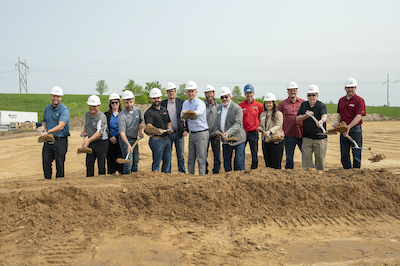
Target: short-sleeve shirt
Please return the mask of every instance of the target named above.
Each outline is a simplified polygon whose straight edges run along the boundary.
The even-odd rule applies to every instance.
[[[119,132],[125,132],[126,136],[129,138],[137,138],[140,123],[143,121],[143,117],[141,112],[139,108],[135,105],[132,112],[130,112],[125,108],[120,112],[118,118],[118,122]]]
[[[168,123],[171,122],[168,112],[167,108],[160,106],[160,110],[158,110],[152,105],[145,113],[144,117],[146,125],[147,124],[152,124],[154,127],[164,129],[166,130],[167,128]],[[163,133],[163,134],[158,136],[167,136],[167,133]]]
[[[243,114],[243,126],[246,132],[257,131],[260,124],[259,118],[261,114],[264,110],[263,109],[263,104],[254,100],[249,104],[247,100],[246,100],[238,105],[242,108]]]
[[[96,140],[100,140],[100,139],[104,140],[108,139],[107,128],[107,118],[103,113],[99,111],[93,116],[91,116],[90,110],[85,113],[84,123],[86,127],[87,134],[89,138],[93,136],[96,132],[98,132],[102,135]]]
[[[303,99],[297,98],[295,103],[292,102],[289,97],[288,98],[278,104],[278,110],[282,112],[284,116],[283,127],[284,133],[286,137],[292,137],[301,138],[302,136],[303,125],[302,121],[298,122],[296,121],[296,117],[299,109],[301,105],[304,101]]]
[[[324,139],[328,137],[325,135],[319,135],[319,133],[323,133],[322,129],[316,125],[315,121],[310,117],[303,121],[303,137],[314,139]],[[318,121],[322,119],[321,118],[323,114],[327,114],[327,109],[325,104],[319,101],[318,100],[312,108],[307,100],[301,104],[301,105],[297,115],[305,115],[307,110],[313,112],[315,117]],[[322,125],[326,128],[326,122]]]
[[[355,116],[361,114],[359,115],[365,116],[366,114],[366,109],[364,100],[362,98],[355,94],[354,96],[349,99],[345,96],[341,98],[340,99],[338,104],[337,113],[340,113],[341,119],[341,121],[345,121],[349,125]],[[361,125],[362,123],[362,118],[359,123],[356,125]]]
[[[45,122],[47,125],[47,130],[49,130],[53,128],[58,125],[59,121],[65,122],[66,124],[63,129],[57,132],[53,133],[54,138],[55,137],[63,137],[70,136],[69,131],[69,124],[70,112],[68,108],[64,104],[60,103],[56,108],[52,108],[52,104],[47,105],[45,108],[43,117],[42,122]]]

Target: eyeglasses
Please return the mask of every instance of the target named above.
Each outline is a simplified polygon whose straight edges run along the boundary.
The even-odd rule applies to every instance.
[[[307,97],[316,97],[316,94],[308,94]]]
[[[111,102],[111,104],[118,104],[120,102],[116,101],[118,102]]]
[[[220,97],[222,101],[222,99],[227,99],[229,97],[227,96],[222,96]]]

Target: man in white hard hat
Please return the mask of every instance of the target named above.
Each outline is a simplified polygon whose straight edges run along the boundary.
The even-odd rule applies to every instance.
[[[322,125],[326,129],[327,113],[326,105],[318,100],[319,88],[315,84],[311,84],[308,88],[307,93],[307,97],[308,101],[304,101],[301,105],[296,118],[296,121],[303,121],[303,131],[302,154],[302,165],[304,169],[313,168],[314,165],[313,160],[313,152],[315,157],[315,168],[318,170],[324,170],[327,144],[327,135],[319,135],[324,132],[321,128]],[[317,123],[313,120],[311,116],[314,116],[318,121]]]
[[[260,125],[260,116],[263,111],[263,105],[259,102],[254,99],[254,88],[251,84],[247,84],[244,88],[244,92],[246,97],[245,101],[238,105],[242,108],[243,114],[243,124],[246,134],[246,144],[249,143],[252,158],[251,169],[257,169],[258,165],[258,147],[259,135],[258,128]]]
[[[292,81],[287,86],[288,98],[284,100],[278,104],[278,110],[282,112],[284,116],[283,128],[285,136],[285,144],[286,162],[285,169],[293,169],[294,165],[293,157],[296,145],[299,147],[300,151],[302,150],[302,138],[303,124],[301,121],[299,122],[296,121],[296,117],[299,109],[301,105],[304,100],[297,97],[298,89],[298,84]]]
[[[123,102],[125,108],[121,112],[118,117],[118,125],[120,134],[119,135],[120,141],[119,141],[123,158],[127,158],[126,157],[129,152],[129,156],[128,158],[129,162],[124,164],[123,169],[123,174],[129,174],[132,172],[138,172],[139,152],[139,148],[137,144],[133,149],[132,146],[136,141],[138,137],[143,137],[143,118],[142,114],[140,110],[137,106],[134,106],[135,102],[135,98],[132,92],[128,90],[124,91],[122,96]]]
[[[206,118],[206,106],[204,102],[197,97],[197,84],[193,81],[189,81],[186,85],[186,92],[188,99],[183,104],[181,114],[181,118],[184,113],[190,110],[195,112],[197,115],[197,119],[195,120],[188,119],[187,122],[190,133],[189,140],[188,172],[193,175],[195,171],[195,163],[197,158],[198,163],[199,175],[206,175],[206,168],[207,148],[208,144],[209,136],[208,126]],[[186,136],[189,132],[185,131],[182,136]]]
[[[172,134],[172,124],[168,112],[167,108],[161,106],[162,95],[161,90],[157,88],[153,88],[149,95],[151,99],[152,105],[145,113],[144,117],[146,126],[151,125],[155,127],[159,130],[159,135],[152,135],[149,140],[149,145],[152,151],[153,162],[152,165],[152,171],[159,171],[159,166],[162,160],[163,162],[161,172],[167,173],[171,173],[171,144],[167,134]],[[169,130],[166,132],[164,131]]]
[[[205,91],[205,97],[206,97],[205,101],[206,107],[206,115],[207,121],[209,128],[209,143],[207,146],[207,157],[208,155],[209,144],[211,144],[212,151],[214,156],[213,157],[213,168],[212,170],[213,174],[217,174],[220,172],[221,162],[220,155],[221,151],[220,137],[215,133],[219,130],[218,127],[218,122],[217,109],[220,104],[215,100],[215,88],[211,85],[207,85]],[[208,174],[208,163],[206,160],[206,174]]]
[[[348,126],[348,131],[344,133],[340,136],[341,158],[341,162],[344,169],[357,168],[361,168],[361,150],[352,148],[353,162],[353,166],[350,159],[350,147],[353,145],[347,137],[348,136],[355,140],[360,147],[362,147],[362,116],[366,116],[366,111],[365,102],[363,98],[359,97],[356,93],[357,85],[357,81],[351,77],[346,80],[344,85],[346,93],[346,96],[342,97],[339,101],[337,111],[339,114],[337,122],[332,125],[334,127],[344,120]]]
[[[226,143],[222,145],[223,151],[223,157],[225,173],[226,172],[232,171],[232,157],[233,149],[235,152],[235,163],[237,171],[241,171],[245,170],[245,149],[246,133],[243,127],[243,113],[242,108],[231,100],[232,97],[230,89],[227,87],[222,87],[221,90],[220,97],[222,104],[218,107],[217,111],[218,117],[218,128],[223,134],[224,139],[232,137],[236,137],[238,141],[231,143]]]
[[[184,173],[185,173],[184,146],[185,140],[184,142],[183,132],[188,130],[186,123],[180,119],[180,115],[182,107],[184,100],[176,98],[176,86],[173,82],[169,82],[166,91],[167,91],[168,99],[166,99],[161,102],[161,106],[167,108],[170,118],[172,125],[173,133],[168,135],[171,143],[171,149],[174,142],[177,157],[178,171]]]
[[[85,114],[84,121],[84,128],[80,135],[84,136],[88,136],[88,139],[83,142],[81,146],[92,148],[92,153],[86,155],[86,176],[90,177],[94,176],[94,165],[97,158],[98,166],[98,175],[106,175],[106,170],[105,161],[107,156],[108,148],[107,118],[99,109],[101,103],[100,98],[96,95],[91,95],[87,102],[89,109]]]
[[[42,131],[42,135],[53,134],[55,141],[54,142],[45,142],[43,146],[42,155],[42,160],[44,175],[45,179],[51,179],[52,175],[52,162],[56,160],[56,178],[64,178],[64,164],[68,146],[69,126],[70,110],[61,102],[63,95],[63,90],[57,86],[52,88],[50,95],[51,103],[45,107],[43,117],[41,122],[41,126],[36,129]]]

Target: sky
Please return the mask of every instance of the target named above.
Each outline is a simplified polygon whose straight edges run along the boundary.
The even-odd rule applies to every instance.
[[[208,83],[216,88],[218,97],[221,86],[227,86],[232,90],[236,85],[243,89],[246,84],[252,84],[255,89],[255,97],[261,97],[270,91],[280,100],[287,98],[286,86],[291,80],[299,84],[298,97],[305,99],[307,87],[314,83],[320,88],[319,100],[326,103],[330,102],[337,103],[338,99],[345,95],[344,82],[350,76],[358,81],[357,94],[365,99],[367,106],[382,106],[387,104],[387,77],[389,73],[389,106],[400,106],[400,1],[396,0],[296,1],[251,1],[221,0],[207,1],[104,1],[100,0],[70,1],[12,1],[0,0],[0,93],[19,93],[18,71],[14,68],[19,58],[29,66],[28,83],[28,93],[49,93],[52,87],[60,86],[66,94],[96,94],[96,82],[103,78],[109,86],[108,94],[115,92],[120,94],[130,79],[141,85],[158,80],[165,88],[168,82],[182,84],[192,80],[197,82],[200,97]]]

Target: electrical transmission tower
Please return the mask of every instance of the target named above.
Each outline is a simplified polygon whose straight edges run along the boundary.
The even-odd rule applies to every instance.
[[[22,93],[22,89],[25,89],[26,93],[28,93],[27,86],[27,68],[29,74],[29,68],[26,64],[26,59],[25,62],[23,62],[18,57],[18,63],[15,64],[17,68],[18,66],[19,76],[19,82],[20,94]]]

